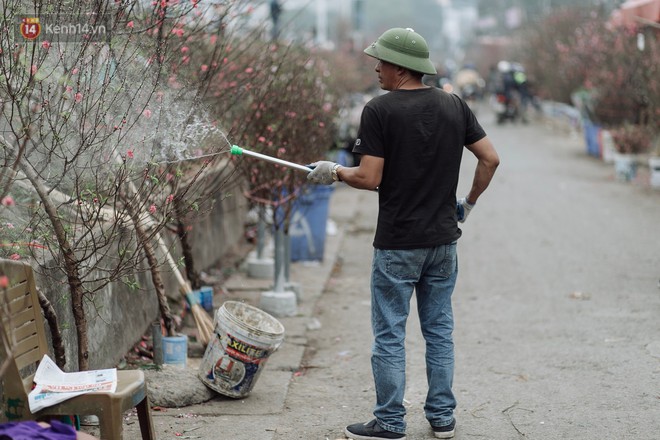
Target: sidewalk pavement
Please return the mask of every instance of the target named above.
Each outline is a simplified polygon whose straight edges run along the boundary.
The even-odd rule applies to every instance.
[[[300,286],[297,316],[278,318],[285,328],[285,339],[279,349],[271,355],[253,389],[246,398],[234,399],[223,396],[207,388],[196,375],[203,353],[201,346],[190,350],[197,353],[188,358],[186,371],[168,366],[161,372],[146,370],[146,374],[153,407],[152,415],[158,439],[199,439],[272,440],[282,414],[290,382],[298,373],[307,343],[307,332],[317,326],[318,322],[314,317],[314,307],[332,272],[344,234],[344,227],[355,213],[360,192],[341,185],[335,185],[335,190],[329,200],[329,218],[336,226],[336,234],[326,236],[324,258],[321,262],[293,262],[290,269],[290,280]],[[226,300],[238,300],[259,306],[260,292],[272,289],[273,281],[248,278],[246,269],[242,267],[223,284],[224,291],[215,288],[214,305],[216,311]],[[141,438],[136,414],[130,413],[124,420],[124,439],[129,440]],[[94,435],[94,427],[86,430]],[[187,406],[174,407],[178,404]]]

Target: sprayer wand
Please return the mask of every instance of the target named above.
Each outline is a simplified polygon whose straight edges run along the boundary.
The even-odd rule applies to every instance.
[[[242,148],[233,144],[230,151],[232,155],[246,155],[250,156],[270,162],[288,167],[307,172],[309,172],[315,167],[302,165],[287,161],[251,151]]]

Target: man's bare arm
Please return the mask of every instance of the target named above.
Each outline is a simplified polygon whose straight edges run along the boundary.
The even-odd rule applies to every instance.
[[[467,197],[468,203],[474,205],[479,197],[486,189],[489,185],[500,162],[499,157],[492,143],[487,136],[472,144],[465,147],[474,154],[478,161],[475,172],[471,189]]]
[[[384,163],[384,159],[376,156],[362,155],[359,166],[355,167],[341,167],[337,170],[337,174],[340,179],[350,186],[359,189],[375,190],[380,184],[382,177]]]

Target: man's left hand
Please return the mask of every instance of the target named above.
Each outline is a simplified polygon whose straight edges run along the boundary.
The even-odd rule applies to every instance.
[[[332,171],[336,163],[329,161],[319,161],[311,164],[310,163],[310,167],[314,167],[312,171],[307,175],[307,178],[311,183],[325,185],[330,185],[334,183],[333,175]]]
[[[457,201],[457,218],[460,223],[464,223],[471,211],[474,207],[476,203],[471,204],[467,201],[467,197],[463,197]]]

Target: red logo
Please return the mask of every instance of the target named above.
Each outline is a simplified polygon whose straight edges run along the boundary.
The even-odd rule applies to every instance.
[[[41,31],[41,26],[39,20],[36,16],[32,18],[22,18],[20,25],[20,30],[21,34],[24,38],[28,40],[32,40],[36,39],[39,35]]]

